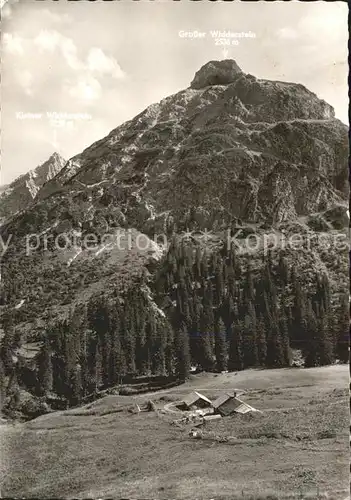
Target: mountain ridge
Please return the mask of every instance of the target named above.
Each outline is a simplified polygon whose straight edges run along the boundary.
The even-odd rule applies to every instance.
[[[21,175],[5,186],[1,186],[0,197],[0,222],[10,218],[18,212],[24,210],[31,204],[38,194],[43,185],[51,180],[63,167],[66,162],[58,153],[54,152],[47,160],[38,166]]]

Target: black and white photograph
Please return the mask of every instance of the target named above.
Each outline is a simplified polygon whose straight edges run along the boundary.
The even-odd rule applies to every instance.
[[[0,499],[232,500],[349,500],[349,346],[350,324],[348,9],[347,2],[163,0],[1,0],[0,344]]]

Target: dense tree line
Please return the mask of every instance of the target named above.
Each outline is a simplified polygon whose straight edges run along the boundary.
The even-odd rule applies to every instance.
[[[298,276],[282,255],[275,262],[272,253],[265,258],[264,265],[257,268],[237,257],[234,248],[209,253],[180,240],[175,240],[170,248],[164,263],[152,283],[147,283],[146,277],[140,278],[140,283],[124,293],[92,297],[88,303],[76,305],[65,319],[57,320],[49,317],[43,347],[38,360],[36,393],[42,397],[52,392],[67,399],[71,405],[80,403],[84,397],[100,389],[119,384],[125,375],[175,375],[182,379],[188,378],[192,366],[209,371],[235,371],[257,366],[284,367],[291,364],[291,348],[302,349],[307,367],[331,364],[337,359],[347,362],[348,357],[349,307],[348,295],[336,304],[332,301],[328,279],[324,276],[318,276],[311,292],[304,289]],[[9,359],[8,350],[3,342],[1,370],[6,370]]]

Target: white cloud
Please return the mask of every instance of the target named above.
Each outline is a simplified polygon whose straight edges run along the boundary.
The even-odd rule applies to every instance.
[[[34,42],[35,46],[36,44],[40,50],[41,51],[48,51],[52,52],[58,47],[60,38],[61,36],[58,32],[50,30],[41,30],[39,34],[35,37]]]
[[[347,21],[347,5],[341,5],[337,2],[334,4],[326,4],[322,6],[324,8],[314,9],[312,14],[303,18],[299,23],[299,27],[306,36],[322,38],[324,40],[328,43],[341,39],[345,36],[348,28]]]
[[[90,49],[87,59],[87,67],[90,71],[99,73],[104,74],[110,75],[114,78],[122,78],[126,75],[124,73],[115,59],[106,55],[101,48],[94,47]]]
[[[33,95],[35,89],[39,94],[44,82],[40,69],[45,65],[53,69],[53,63],[57,74],[61,76],[58,80],[58,87],[55,93],[77,101],[84,105],[91,104],[101,98],[103,78],[122,79],[125,75],[114,57],[107,55],[100,47],[94,47],[87,50],[85,58],[79,56],[78,49],[74,39],[64,35],[54,29],[41,29],[31,38],[22,38],[16,33],[5,33],[3,37],[4,46],[9,54],[26,54],[26,58],[21,57],[21,65],[13,65],[11,70],[7,70],[7,80],[12,81],[27,95]],[[62,85],[62,75],[65,80]]]
[[[74,69],[81,69],[83,65],[79,60],[77,54],[77,48],[75,44],[71,38],[66,37],[58,32],[54,30],[41,30],[39,34],[34,38],[34,44],[38,47],[41,52],[54,52],[55,50],[59,50],[70,68]]]
[[[66,81],[65,84],[66,89],[69,95],[73,98],[81,101],[90,102],[97,100],[101,96],[101,92],[102,88],[98,80],[92,77],[87,76],[79,79],[76,83],[72,85],[70,81]]]
[[[23,89],[28,96],[29,94],[29,96],[33,94],[33,83],[34,79],[32,74],[30,71],[26,70],[20,70],[16,71],[15,77],[18,83]]]
[[[288,39],[290,40],[298,38],[298,33],[293,29],[289,27],[283,27],[277,31],[277,35],[279,38]]]
[[[15,34],[8,33],[4,33],[3,38],[3,42],[4,48],[8,53],[21,55],[24,54],[23,42],[23,38]]]
[[[72,39],[64,37],[62,37],[61,44],[61,46],[60,46],[62,54],[68,65],[70,67],[73,69],[80,69],[82,68],[82,64],[79,60],[77,54],[77,48]]]
[[[53,23],[70,23],[73,21],[71,17],[67,14],[65,13],[57,14],[47,9],[43,9],[42,11],[41,9],[40,15],[47,19],[49,21]]]
[[[311,41],[315,42],[314,46],[317,48],[323,45],[329,47],[337,45],[339,46],[340,42],[344,40],[347,35],[347,5],[340,2],[336,2],[328,4],[325,2],[313,2],[305,10],[306,12],[304,16],[294,23],[292,18],[291,25],[282,27],[276,31],[276,36],[289,42],[300,39],[300,45],[305,45],[306,41],[311,47]]]
[[[106,55],[102,49],[95,47],[90,49],[85,62],[78,57],[77,52],[77,48],[73,40],[65,36],[54,30],[41,30],[39,34],[35,37],[34,42],[42,53],[46,51],[52,53],[56,50],[59,50],[69,67],[75,70],[84,70],[93,73],[110,76],[117,79],[125,77],[124,73],[115,59]]]

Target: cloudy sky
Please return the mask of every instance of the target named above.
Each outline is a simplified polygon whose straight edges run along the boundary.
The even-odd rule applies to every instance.
[[[2,71],[1,94],[2,109],[1,166],[1,184],[7,184],[16,177],[43,162],[55,151],[68,159],[107,134],[115,127],[134,116],[150,104],[187,87],[198,69],[211,59],[223,59],[223,47],[216,46],[210,30],[250,31],[256,34],[255,38],[241,40],[239,45],[228,47],[226,58],[234,58],[243,70],[260,78],[300,82],[335,107],[337,117],[348,124],[347,4],[343,2],[269,2],[248,3],[232,2],[148,1],[72,2],[62,1],[8,0],[2,10]],[[86,114],[82,117],[62,122],[53,120],[46,113]],[[205,31],[206,37],[199,39],[181,38],[179,31]],[[23,118],[24,113],[39,114],[40,118]]]

